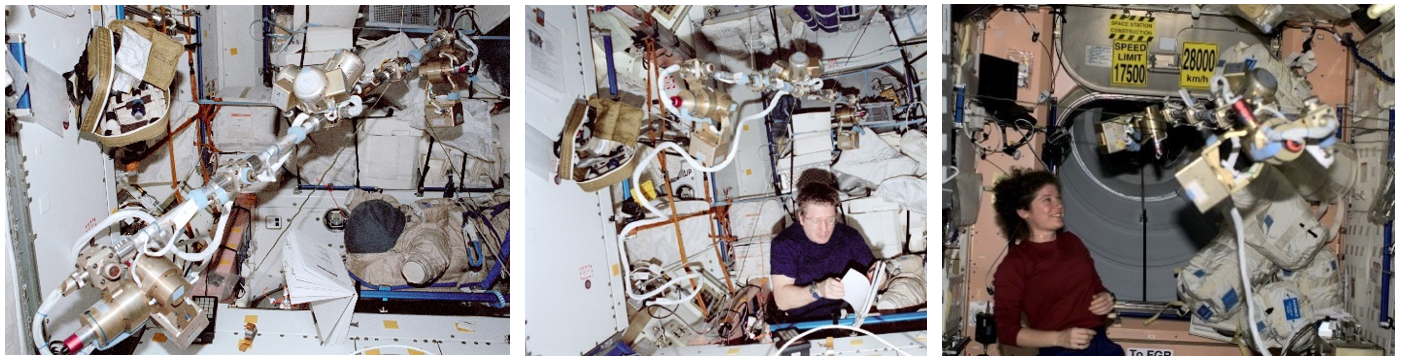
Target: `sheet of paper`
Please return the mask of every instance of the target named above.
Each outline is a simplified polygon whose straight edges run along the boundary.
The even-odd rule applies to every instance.
[[[72,106],[66,95],[66,83],[63,77],[32,57],[28,57],[27,63],[29,80],[28,84],[31,94],[31,107],[33,111],[33,117],[21,117],[21,120],[34,122],[61,137],[65,136],[63,123],[71,117]]]
[[[311,306],[315,323],[323,345],[333,345],[341,343],[346,339],[355,303],[358,298],[357,294],[349,297],[312,302]]]
[[[151,41],[143,37],[138,33],[128,28],[123,28],[123,41],[114,59],[118,70],[129,75],[122,77],[118,77],[113,86],[113,91],[128,92],[131,87],[139,84],[139,79],[145,76],[148,59],[152,45]]]
[[[844,295],[843,299],[852,306],[856,311],[863,311],[863,303],[866,302],[872,289],[871,285],[863,274],[853,269],[850,269],[841,280],[844,286]]]
[[[561,31],[551,23],[539,24],[534,21],[527,21],[527,83],[551,95],[558,95],[564,82],[562,54],[558,40],[562,38]]]
[[[15,91],[6,97],[7,103],[7,108],[15,108],[17,102],[22,95],[23,91],[28,85],[29,77],[25,70],[19,65],[18,60],[14,58],[13,53],[5,51],[6,63],[6,70],[13,81],[10,85]]]
[[[865,319],[870,313],[871,308],[873,307],[879,290],[885,278],[885,261],[880,261],[875,264],[873,272],[876,273],[872,282],[867,283],[864,277],[860,278],[861,283],[866,286],[862,296],[859,300],[861,304],[860,306],[854,305],[856,312],[853,326],[861,327]],[[855,270],[849,270],[847,277],[857,274]],[[850,292],[846,295],[853,296]],[[846,278],[843,283],[846,283]]]
[[[297,304],[330,299],[349,297],[355,295],[347,270],[334,249],[315,245],[298,240],[295,234],[289,234],[287,246],[284,251],[287,283],[291,302]]]
[[[859,317],[864,318],[869,314],[872,307],[874,307],[878,293],[885,279],[885,261],[879,261],[876,265],[874,278],[869,289],[869,293],[865,299],[862,307],[858,309]]]

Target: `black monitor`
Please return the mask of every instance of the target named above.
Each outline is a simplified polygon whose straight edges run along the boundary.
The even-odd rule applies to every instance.
[[[1036,124],[1036,120],[1026,109],[1016,102],[1018,86],[1017,81],[1019,70],[1019,63],[987,54],[980,54],[978,88],[978,93],[975,97],[994,118],[1001,122],[1010,124],[1021,118]]]

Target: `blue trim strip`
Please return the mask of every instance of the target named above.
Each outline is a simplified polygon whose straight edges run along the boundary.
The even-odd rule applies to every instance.
[[[329,190],[334,191],[343,191],[355,189],[361,189],[367,191],[378,191],[379,189],[373,186],[362,186],[358,187],[354,186],[340,186],[332,185]],[[303,184],[298,187],[299,190],[328,190],[327,186],[321,185],[317,185]]]
[[[863,324],[891,323],[913,321],[923,321],[927,319],[929,312],[902,313],[867,317]],[[806,330],[826,325],[834,324],[829,320],[821,320],[819,321],[813,321],[794,323],[774,324],[770,325],[771,332],[788,329]],[[846,318],[838,320],[837,324],[842,325],[851,325],[855,322],[855,318]]]
[[[1384,226],[1383,236],[1381,289],[1380,293],[1381,299],[1379,320],[1379,324],[1385,328],[1391,328],[1392,318],[1388,316],[1390,303],[1393,261],[1392,248],[1394,244],[1393,233],[1393,221],[1389,221]],[[1389,148],[1388,152],[1389,162],[1392,163],[1394,159],[1395,135],[1395,107],[1389,109]]]
[[[965,96],[965,88],[962,86],[956,86],[955,88],[956,94],[954,119],[956,124],[963,124],[963,119]]]
[[[23,42],[13,42],[8,44],[11,53],[22,70],[27,73],[27,61]],[[30,98],[30,92],[28,87],[26,87],[16,104],[16,109],[31,109]]]
[[[493,303],[498,302],[498,296],[492,293],[433,292],[400,291],[361,290],[361,298],[386,300],[395,299],[425,300],[461,301],[484,302],[489,302]],[[510,295],[504,293],[501,297],[510,303]]]
[[[612,37],[611,35],[605,34],[603,36],[604,50],[606,57],[609,88],[610,94],[617,97],[618,93],[616,75],[613,52]]]
[[[194,86],[194,89],[199,96],[199,100],[203,100],[207,94],[203,93],[203,86],[204,82],[203,73],[203,55],[202,33],[201,16],[195,16],[195,43],[200,44],[201,45],[195,49],[197,68],[195,69],[197,76],[197,80],[199,83]]]

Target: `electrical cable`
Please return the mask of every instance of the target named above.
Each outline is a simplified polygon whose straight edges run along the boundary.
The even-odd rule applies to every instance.
[[[305,66],[306,51],[306,41],[309,34],[308,32],[303,32],[303,43],[304,48],[300,52],[299,67]],[[310,22],[310,5],[304,5],[305,12],[304,29]]]
[[[998,258],[993,265],[985,274],[986,290],[990,296],[994,294],[994,288],[993,284],[990,280],[991,273],[996,270],[1001,263],[1001,261],[1004,257],[1004,255],[1007,251],[1013,244],[1011,241],[1008,241],[1005,246],[1003,250],[1000,251]]]
[[[855,331],[867,335],[890,348],[899,354],[905,356],[911,356],[911,355],[882,338],[872,333],[861,328],[843,325],[825,325],[811,329],[800,334],[791,339],[782,346],[775,352],[774,356],[782,355],[783,352],[796,341],[808,335],[821,330],[830,329],[845,329]]]
[[[1315,332],[1322,323],[1331,319],[1327,317],[1326,318],[1314,321],[1308,325],[1300,328],[1290,335],[1290,339],[1286,342],[1285,346],[1281,348],[1281,356],[1288,356],[1289,351],[1300,338],[1305,336],[1305,334]]]
[[[1390,84],[1395,83],[1394,77],[1387,74],[1377,65],[1363,56],[1359,53],[1358,44],[1352,39],[1351,34],[1345,34],[1342,38],[1343,44],[1349,48],[1351,53],[1356,60],[1372,69],[1379,77]]]

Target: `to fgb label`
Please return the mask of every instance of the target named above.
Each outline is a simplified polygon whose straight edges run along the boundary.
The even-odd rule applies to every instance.
[[[1128,356],[1173,356],[1173,350],[1167,349],[1134,348],[1127,348],[1127,352],[1126,352]]]

